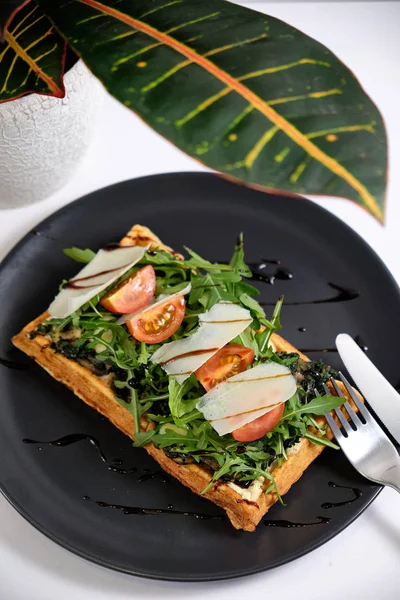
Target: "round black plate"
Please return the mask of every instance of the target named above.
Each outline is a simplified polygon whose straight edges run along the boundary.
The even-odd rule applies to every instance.
[[[310,201],[265,195],[227,182],[211,174],[186,173],[155,176],[124,182],[95,192],[61,209],[25,237],[2,264],[0,283],[1,308],[0,357],[29,367],[21,370],[0,365],[0,483],[3,493],[22,515],[47,536],[77,554],[102,565],[137,575],[174,580],[214,580],[254,573],[280,565],[306,553],[327,541],[353,521],[377,494],[380,488],[366,481],[352,469],[340,451],[326,450],[285,497],[287,507],[275,505],[264,520],[277,522],[275,527],[260,524],[253,534],[235,531],[227,520],[199,520],[192,516],[172,515],[147,516],[125,515],[121,510],[103,507],[84,500],[84,496],[111,504],[165,509],[172,504],[175,509],[221,516],[222,511],[173,480],[159,476],[157,466],[143,449],[132,449],[130,440],[11,345],[10,337],[47,307],[62,279],[73,275],[79,267],[61,253],[63,248],[74,245],[96,249],[121,238],[134,222],[146,224],[175,249],[182,250],[184,243],[211,260],[228,260],[239,232],[243,231],[248,262],[277,259],[294,274],[292,281],[276,280],[275,285],[259,283],[262,301],[273,304],[279,294],[284,293],[287,304],[282,315],[284,336],[313,357],[322,357],[333,365],[339,365],[336,353],[317,350],[334,348],[335,335],[342,330],[361,337],[369,348],[370,357],[390,380],[395,380],[398,372],[397,348],[400,325],[400,301],[398,287],[373,251],[349,227]],[[78,432],[96,437],[109,463],[118,458],[126,469],[137,468],[135,473],[122,474],[108,469],[96,450],[87,440],[64,447],[23,444],[22,439],[51,440]],[[329,282],[357,291],[356,298],[345,301],[308,303],[337,296]],[[351,489],[331,488],[329,482],[360,489],[363,495],[353,502],[327,510],[320,505],[350,501],[355,497]],[[331,519],[329,523],[291,528],[282,527],[284,521],[307,524],[319,521],[318,516]],[[155,475],[140,483],[145,468]],[[277,266],[269,263],[266,271],[272,275]]]

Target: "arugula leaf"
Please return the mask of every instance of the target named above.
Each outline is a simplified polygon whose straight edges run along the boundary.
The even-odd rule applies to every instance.
[[[232,271],[230,265],[219,263],[213,263],[201,257],[196,253],[189,248],[185,246],[185,249],[191,257],[191,259],[184,261],[184,265],[189,268],[194,269],[203,269],[208,271],[213,270],[217,270]]]
[[[78,262],[83,263],[88,263],[95,257],[96,253],[89,249],[81,249],[76,247],[67,248],[63,249],[63,253],[70,258]]]
[[[214,271],[212,274],[213,280],[217,282],[220,281],[224,283],[224,284],[231,283],[236,283],[241,281],[241,275],[238,273],[228,271],[217,272],[219,271]],[[235,298],[235,299],[237,303],[237,299]]]
[[[217,303],[221,301],[226,301],[237,302],[237,298],[226,291],[226,284],[223,282],[215,278],[213,274],[208,273],[204,276],[199,276],[192,274],[192,288],[189,299],[190,304],[198,303],[203,306],[204,311],[208,311]]]
[[[141,342],[140,347],[140,353],[137,359],[139,363],[143,365],[147,364],[149,358],[149,354],[146,343],[145,342]]]
[[[270,460],[271,456],[272,455],[263,451],[255,451],[249,450],[246,452],[246,456],[247,456],[254,461],[258,462],[259,461],[266,461]]]
[[[319,445],[323,445],[331,448],[336,450],[340,450],[340,448],[338,445],[324,437],[315,435],[308,431],[302,436],[311,441],[315,444]]]
[[[161,265],[170,265],[180,269],[185,270],[184,262],[177,259],[174,255],[158,248],[155,254],[150,254],[146,252],[143,258],[139,261],[138,265],[145,265],[150,264],[155,267]]]
[[[237,243],[235,247],[234,253],[229,263],[233,270],[239,273],[243,276],[247,277],[251,277],[252,273],[250,268],[247,265],[244,260],[243,235],[241,232],[238,237]]]
[[[302,408],[302,414],[309,413],[315,415],[323,415],[327,412],[339,407],[346,402],[346,398],[326,394],[315,398]]]
[[[118,402],[132,414],[134,425],[134,435],[140,432],[140,412],[138,400],[138,394],[136,389],[130,385],[129,381],[133,376],[132,370],[128,370],[128,382],[126,382],[115,380],[114,385],[119,389],[127,389],[130,397],[128,402],[121,398],[117,396],[116,399]]]
[[[253,298],[246,293],[242,293],[239,297],[240,302],[247,308],[251,310],[252,316],[261,319],[265,319],[265,312],[259,303]]]
[[[180,385],[174,377],[170,377],[168,386],[169,396],[169,406],[171,414],[174,419],[183,417],[184,415],[193,411],[199,399],[199,397],[189,400],[184,401],[183,398],[196,384],[196,380],[194,374],[193,374]]]
[[[146,445],[151,442],[155,434],[155,429],[150,429],[149,431],[145,432],[139,432],[135,433],[133,446],[136,447],[141,447]]]
[[[218,471],[214,472],[212,479],[208,485],[202,490],[201,495],[205,494],[214,484],[218,480],[223,476],[229,473],[232,469],[232,467],[241,465],[244,461],[238,456],[234,457],[228,455],[226,458],[224,463]]]
[[[294,409],[284,415],[283,419],[289,419],[296,415],[300,414],[303,415],[307,414],[318,415],[323,415],[327,412],[331,411],[335,408],[340,407],[347,399],[336,396],[328,395],[323,395],[315,398],[306,404],[300,404]]]
[[[191,260],[187,260],[185,261],[187,265],[190,264],[194,267],[207,268],[212,267],[212,263],[209,261],[201,257],[196,253],[189,248],[185,246],[185,249],[190,256],[191,256]]]
[[[159,448],[165,448],[177,445],[184,445],[189,448],[189,451],[195,451],[196,448],[197,438],[188,432],[187,434],[181,434],[173,430],[168,429],[163,433],[155,433],[152,438],[152,442]]]
[[[248,283],[243,281],[240,282],[235,285],[235,293],[238,297],[239,299],[242,294],[246,294],[252,296],[256,296],[260,295],[260,291],[255,287]]]

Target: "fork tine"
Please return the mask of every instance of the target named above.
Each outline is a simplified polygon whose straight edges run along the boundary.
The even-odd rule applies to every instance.
[[[345,440],[345,436],[342,433],[339,427],[336,423],[330,412],[325,412],[325,418],[334,436],[339,443],[341,443]],[[323,384],[323,388],[326,394],[330,394],[330,391],[326,384]],[[319,393],[318,388],[314,388],[314,392],[317,397]]]
[[[344,397],[343,393],[339,386],[337,384],[334,378],[332,376],[330,379],[330,382],[335,390],[337,395],[341,397]]]
[[[329,412],[328,411],[325,415],[326,420],[333,434],[338,442],[340,443],[345,439],[340,429]]]
[[[361,426],[363,424],[362,423],[357,414],[356,414],[351,406],[347,400],[346,401],[343,405],[343,406],[346,410],[350,418],[357,427]],[[336,392],[338,396],[343,397],[341,398],[346,398],[343,392],[336,382],[332,377],[330,381]]]
[[[335,408],[334,411],[342,426],[346,433],[350,433],[352,430],[351,425],[350,427],[349,423],[344,415],[340,409],[341,408]]]
[[[345,376],[339,371],[339,377],[346,389],[353,401],[360,413],[362,414],[366,421],[371,421],[371,416],[364,404],[359,398]]]
[[[348,433],[350,432],[351,428],[347,420],[344,416],[340,409],[335,409],[335,413],[341,424],[344,430]],[[331,391],[325,383],[323,386],[325,393],[330,395]],[[327,416],[328,412],[326,415]]]

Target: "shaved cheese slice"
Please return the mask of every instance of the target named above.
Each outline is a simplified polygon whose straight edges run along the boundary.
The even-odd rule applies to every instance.
[[[172,300],[176,297],[188,294],[191,290],[191,284],[189,283],[186,287],[179,291],[169,295],[167,294],[160,294],[157,298],[153,299],[147,306],[143,308],[138,311],[122,316],[118,319],[117,324],[122,324],[129,320],[138,316],[159,305],[163,304],[167,300]]]
[[[258,418],[263,416],[278,406],[279,404],[271,406],[262,408],[258,410],[246,412],[241,414],[220,419],[210,420],[212,427],[216,430],[219,435],[224,435],[233,431],[245,425]]]
[[[99,250],[94,258],[63,288],[50,305],[48,311],[52,317],[60,318],[64,318],[69,316],[115,281],[142,259],[148,247],[132,246],[121,246],[111,250],[103,249]]]
[[[184,381],[221,348],[247,328],[253,322],[249,311],[235,304],[227,302],[221,302],[216,304],[206,313],[199,315],[199,329],[189,337],[165,344],[152,355],[152,361],[161,365],[168,374],[175,377],[180,384]]]
[[[295,379],[288,368],[274,362],[268,362],[249,369],[232,377],[214,387],[201,398],[196,407],[212,425],[219,435],[225,435],[265,414],[294,395],[297,387]]]

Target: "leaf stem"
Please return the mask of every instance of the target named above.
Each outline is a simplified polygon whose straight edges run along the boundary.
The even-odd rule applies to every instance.
[[[271,326],[266,336],[263,341],[262,345],[260,349],[260,354],[263,354],[268,347],[271,337],[274,332],[275,331],[280,328],[280,314],[284,298],[283,294],[279,298],[275,306],[271,320]]]
[[[132,411],[134,423],[134,434],[138,433],[140,430],[140,417],[139,413],[138,396],[137,390],[133,387],[131,390],[131,397]]]
[[[167,399],[169,398],[169,394],[167,393],[168,394],[163,394],[163,395],[146,398],[145,398],[141,401],[146,402],[152,402]]]

